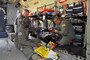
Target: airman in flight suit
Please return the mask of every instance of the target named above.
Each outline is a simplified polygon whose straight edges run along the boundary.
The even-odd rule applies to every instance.
[[[60,20],[62,19],[58,17],[54,19],[55,24],[55,28],[54,32],[56,32],[62,35],[62,39],[56,42],[60,45],[66,45],[71,43],[75,36],[75,33],[72,25],[69,21],[64,19],[65,20]]]
[[[29,25],[30,22],[28,17],[24,17],[24,19],[20,14],[16,19],[14,24],[15,30],[15,34],[12,34],[11,36],[11,40],[15,39],[15,44],[17,48],[21,48],[22,45],[29,45],[29,42],[27,41],[28,37]]]

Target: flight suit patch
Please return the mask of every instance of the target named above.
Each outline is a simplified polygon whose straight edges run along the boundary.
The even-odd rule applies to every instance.
[[[67,25],[63,24],[62,23],[62,27],[65,27]]]
[[[21,36],[22,34],[22,32],[20,32],[19,31],[18,36]]]

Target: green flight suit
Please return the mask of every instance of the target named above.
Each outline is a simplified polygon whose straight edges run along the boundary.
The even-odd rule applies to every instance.
[[[71,42],[74,38],[75,37],[75,33],[72,25],[69,21],[65,20],[63,20],[60,25],[57,25],[56,23],[55,28],[56,29],[60,31],[58,33],[62,35],[62,40],[61,38],[58,42],[58,44],[62,45],[66,45],[71,43]]]
[[[16,33],[15,40],[15,44],[17,47],[18,48],[19,48],[23,45],[29,45],[29,42],[27,41],[28,31],[27,29],[29,28],[26,29],[24,26],[23,19],[19,18],[17,18],[15,22],[16,28]]]

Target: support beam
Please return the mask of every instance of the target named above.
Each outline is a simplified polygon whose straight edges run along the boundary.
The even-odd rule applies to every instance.
[[[86,26],[87,30],[86,28],[87,32],[87,53],[86,51],[87,60],[90,60],[90,11],[89,13],[90,9],[89,7],[90,7],[89,1],[90,3],[90,0],[88,0],[88,5],[89,3],[88,7],[88,11],[87,24],[87,28]]]

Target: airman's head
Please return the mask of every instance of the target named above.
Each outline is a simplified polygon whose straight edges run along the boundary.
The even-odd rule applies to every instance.
[[[55,17],[54,22],[56,24],[60,24],[62,20],[60,17]]]
[[[21,16],[28,17],[29,13],[29,10],[28,9],[24,9],[21,14],[23,15]]]

